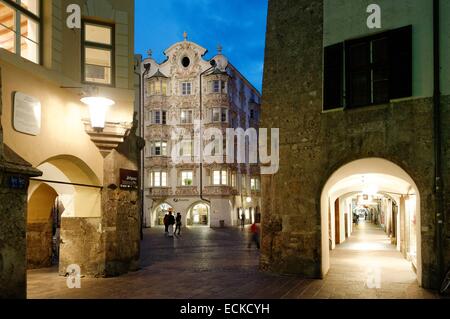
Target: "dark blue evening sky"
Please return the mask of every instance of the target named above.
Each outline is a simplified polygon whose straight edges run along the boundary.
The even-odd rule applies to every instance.
[[[223,47],[223,54],[227,56],[232,64],[261,92],[262,85],[267,9],[267,0],[136,0],[136,10],[135,51],[145,57],[148,49],[153,50],[153,56],[159,63],[165,60],[163,51],[176,42],[183,40],[183,32],[187,31],[189,40],[197,43],[208,50],[207,59],[217,54],[217,46],[219,42]]]

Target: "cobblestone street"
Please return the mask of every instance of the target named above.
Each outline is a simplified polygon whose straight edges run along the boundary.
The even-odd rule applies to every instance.
[[[237,229],[221,229],[197,228],[185,229],[182,237],[171,239],[165,237],[161,228],[146,230],[142,250],[142,270],[116,278],[98,279],[82,278],[82,289],[67,289],[64,278],[58,276],[54,269],[30,271],[28,275],[28,299],[54,298],[73,299],[83,298],[144,299],[244,299],[260,298],[262,299],[355,298],[435,298],[436,294],[419,288],[416,283],[415,276],[406,260],[390,246],[383,232],[374,226],[362,224],[349,241],[331,253],[332,265],[329,273],[325,280],[307,280],[299,278],[258,272],[258,252],[255,247],[247,249],[247,233]],[[367,268],[375,264],[381,268],[382,289],[370,289],[366,287]]]

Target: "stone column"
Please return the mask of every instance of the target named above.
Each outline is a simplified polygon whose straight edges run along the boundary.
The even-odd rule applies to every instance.
[[[26,258],[27,195],[30,177],[40,176],[41,172],[31,167],[31,165],[21,158],[3,143],[2,127],[0,122],[0,299],[10,298],[13,299],[26,299],[26,282],[27,256]],[[1,88],[2,82],[0,69],[0,118],[1,120],[2,108]]]

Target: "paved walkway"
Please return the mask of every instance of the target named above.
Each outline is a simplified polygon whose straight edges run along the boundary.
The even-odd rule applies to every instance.
[[[98,279],[83,278],[81,289],[69,290],[65,284],[65,278],[58,277],[54,269],[30,271],[28,277],[28,297],[32,299],[53,298],[81,298],[186,299],[276,299],[285,298],[292,299],[323,298],[432,298],[436,295],[418,287],[408,262],[386,242],[386,238],[382,231],[372,226],[368,225],[359,229],[349,241],[332,252],[332,267],[329,274],[325,280],[307,280],[300,278],[258,272],[258,262],[259,254],[255,247],[249,250],[246,246],[247,233],[236,229],[220,229],[198,228],[186,229],[180,238],[169,239],[164,236],[161,229],[153,229],[145,231],[145,239],[142,245],[142,270],[116,278]],[[375,261],[381,265],[381,289],[369,289],[365,286],[367,276],[366,267],[374,265]]]

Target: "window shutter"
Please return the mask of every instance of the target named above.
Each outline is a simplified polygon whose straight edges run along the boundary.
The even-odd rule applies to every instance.
[[[390,75],[390,98],[393,99],[413,96],[412,95],[412,26],[408,26],[403,28],[392,30],[389,35]]]
[[[324,53],[324,110],[329,110],[343,107],[343,43],[339,43],[334,45],[326,47]]]

